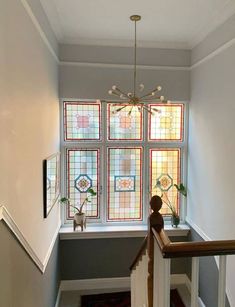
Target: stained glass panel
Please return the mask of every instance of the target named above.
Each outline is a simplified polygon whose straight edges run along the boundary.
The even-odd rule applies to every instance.
[[[65,140],[100,140],[100,102],[94,103],[90,103],[68,102],[64,102],[64,122]]]
[[[164,105],[160,104],[151,104],[150,107],[151,110],[157,109],[159,112],[153,112],[153,114],[149,114],[149,140],[173,141],[183,141],[183,104],[168,104]]]
[[[108,140],[142,140],[142,109],[140,113],[137,107],[127,106],[120,111],[115,112],[123,107],[122,105],[112,104],[108,104],[108,121],[107,125],[108,129]]]
[[[109,148],[108,151],[108,220],[116,221],[125,220],[142,220],[142,180],[141,176],[142,158],[142,148]]]
[[[87,192],[89,188],[92,188],[97,194],[96,196],[90,197],[90,201],[83,207],[83,211],[85,212],[87,217],[93,218],[98,217],[99,213],[98,202],[98,193],[99,167],[99,149],[90,150],[70,149],[67,152],[67,158],[68,180],[68,197],[70,200],[70,204],[77,207],[81,207],[80,206],[89,194]],[[72,218],[74,214],[78,211],[70,206],[68,209],[68,218]]]
[[[162,215],[168,215],[172,212],[170,210],[164,202],[168,203],[169,201],[175,208],[178,213],[179,209],[179,202],[177,190],[174,186],[174,184],[180,184],[180,149],[150,149],[150,183],[152,195],[156,195],[162,196],[164,201],[161,211]]]

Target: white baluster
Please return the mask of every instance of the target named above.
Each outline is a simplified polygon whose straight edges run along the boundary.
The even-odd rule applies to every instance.
[[[134,307],[136,306],[135,296],[136,294],[135,295],[136,291],[136,271],[134,268],[131,273],[131,306]]]
[[[226,256],[220,256],[219,259],[219,275],[218,292],[218,307],[225,307],[226,289]]]
[[[154,239],[154,275],[153,296],[153,307],[169,307],[170,305],[170,270],[171,260],[169,259],[165,259],[163,258],[160,250],[156,241]]]
[[[198,307],[198,292],[199,274],[199,258],[197,257],[193,257],[192,260],[192,272],[191,289],[191,307]]]

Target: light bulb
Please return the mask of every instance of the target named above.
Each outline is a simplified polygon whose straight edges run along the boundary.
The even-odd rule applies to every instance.
[[[116,87],[118,86],[114,85],[112,86],[112,90],[116,91],[115,90],[118,88]]]
[[[120,96],[120,99],[125,99],[125,97],[122,93]]]
[[[139,86],[139,90],[142,91],[144,90],[144,84],[140,84]]]
[[[151,95],[154,96],[155,94],[155,92],[152,92]]]
[[[128,97],[132,97],[132,93],[130,91],[127,95]]]
[[[157,86],[157,90],[160,91],[162,90],[162,87],[161,86]]]
[[[112,92],[114,91],[110,90],[108,91],[109,95],[112,95],[114,93]]]
[[[164,99],[164,96],[160,96],[160,100],[163,101],[164,101],[165,97]]]

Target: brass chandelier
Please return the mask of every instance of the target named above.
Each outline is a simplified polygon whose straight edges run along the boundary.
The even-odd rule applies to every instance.
[[[149,102],[153,102],[168,103],[164,96],[158,95],[158,93],[163,89],[160,85],[155,88],[151,91],[141,96],[137,96],[136,82],[137,72],[137,54],[136,23],[141,20],[141,15],[133,15],[129,17],[131,21],[134,21],[135,25],[135,29],[134,52],[134,65],[133,88],[133,92],[126,93],[119,88],[118,86],[114,85],[112,87],[108,92],[110,96],[111,95],[119,98],[122,101],[114,103],[122,106],[113,112],[114,113],[119,112],[128,106],[132,107],[128,113],[130,115],[133,107],[137,107],[140,112],[142,108],[152,114],[155,112],[159,112],[159,110],[155,108],[150,108],[148,104]],[[138,90],[139,92],[143,92],[144,88],[144,84],[140,83]]]

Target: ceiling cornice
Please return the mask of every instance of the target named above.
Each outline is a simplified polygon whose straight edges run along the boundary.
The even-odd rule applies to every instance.
[[[231,0],[229,0],[220,8],[218,8],[208,21],[207,24],[202,26],[198,29],[196,29],[196,33],[192,39],[189,43],[190,49],[192,49],[201,42],[212,32],[221,25],[228,20],[234,13],[235,15],[235,1]]]
[[[138,47],[149,48],[181,49],[185,49],[190,50],[192,49],[201,42],[212,32],[221,25],[232,16],[235,12],[235,0],[227,0],[225,4],[218,8],[207,22],[195,30],[195,34],[189,41],[181,42],[173,42],[151,41],[138,41]],[[41,3],[50,23],[53,30],[59,43],[64,44],[74,44],[96,46],[105,46],[124,47],[128,47],[133,46],[133,41],[127,40],[114,40],[88,39],[83,37],[77,38],[65,36],[61,25],[59,16],[55,2],[55,0],[47,1],[49,0],[40,0]]]

